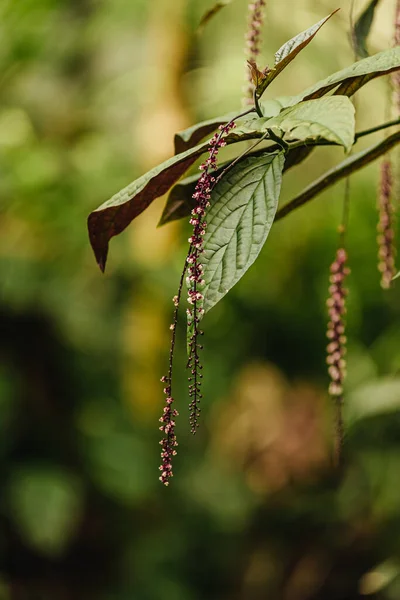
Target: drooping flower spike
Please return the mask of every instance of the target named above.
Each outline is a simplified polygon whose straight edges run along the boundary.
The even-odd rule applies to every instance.
[[[389,158],[385,158],[381,164],[380,181],[378,203],[379,220],[377,228],[378,230],[378,268],[381,274],[380,284],[383,289],[388,289],[391,285],[392,279],[396,272],[395,265],[394,232],[394,212],[391,198],[393,183],[391,162]]]
[[[187,367],[190,371],[189,381],[190,411],[190,419],[191,431],[194,435],[197,429],[200,411],[202,368],[199,355],[202,345],[197,342],[202,333],[198,325],[204,313],[202,288],[205,282],[203,278],[203,267],[200,260],[203,249],[203,238],[205,234],[207,225],[205,218],[207,209],[210,205],[211,193],[216,181],[215,177],[210,173],[217,168],[217,158],[220,149],[226,145],[224,138],[235,126],[235,119],[225,125],[221,125],[209,142],[208,157],[199,167],[202,172],[192,196],[196,203],[191,213],[190,223],[193,227],[193,231],[189,241],[190,246],[187,258],[187,269],[188,303],[192,306],[187,309],[188,328],[192,332],[189,341],[189,355]]]
[[[335,462],[339,465],[343,438],[342,404],[343,402],[343,385],[346,374],[346,363],[345,359],[346,349],[346,342],[344,317],[346,313],[346,302],[347,290],[344,286],[345,277],[350,273],[350,269],[346,267],[347,257],[346,251],[342,248],[338,248],[335,259],[331,265],[330,270],[330,279],[329,296],[327,303],[329,318],[327,332],[327,336],[329,340],[327,347],[327,357],[328,371],[331,381],[329,387],[329,393],[335,400],[337,412],[336,415],[336,425]]]
[[[265,0],[250,0],[248,7],[248,27],[245,38],[246,43],[245,50],[246,58],[251,62],[256,62],[261,48],[261,34],[264,18],[265,7],[266,3]],[[246,85],[243,89],[244,95],[243,102],[244,106],[252,104],[253,92],[254,87],[251,74],[246,64],[246,69],[245,73],[246,81]]]

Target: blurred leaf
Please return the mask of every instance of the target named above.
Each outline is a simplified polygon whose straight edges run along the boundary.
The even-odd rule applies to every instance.
[[[386,560],[386,561],[376,566],[371,570],[363,575],[360,580],[360,593],[364,596],[369,596],[374,595],[388,587],[391,582],[400,575],[400,564],[394,560]]]
[[[33,467],[14,472],[9,487],[9,498],[11,506],[11,514],[25,542],[43,554],[51,556],[62,554],[73,538],[80,520],[82,505],[82,490],[75,478],[62,469]]]
[[[232,169],[216,186],[213,193],[214,201],[207,215],[208,224],[204,238],[204,252],[202,256],[205,284],[204,293],[204,308],[207,313],[239,280],[256,259],[265,242],[273,222],[279,198],[284,162],[284,153],[277,153],[255,158],[250,156]]]
[[[133,435],[112,432],[106,435],[98,435],[88,440],[88,459],[91,469],[92,476],[105,493],[119,502],[130,505],[143,500],[157,484],[157,478],[154,478],[153,465],[152,461],[154,457],[149,453],[144,440]]]
[[[204,121],[196,124],[182,131],[175,134],[174,140],[175,154],[178,154],[186,151],[198,144],[203,138],[216,130],[220,126],[218,125],[226,124],[238,114],[237,112],[232,112],[225,115]]]
[[[296,57],[298,53],[310,43],[320,28],[340,9],[336,9],[335,11],[306,30],[300,33],[284,44],[275,54],[275,66],[266,77],[262,79],[257,87],[257,95],[261,96],[265,90],[280,72]]]
[[[219,0],[209,9],[206,12],[202,17],[199,24],[197,31],[198,35],[202,33],[205,27],[212,19],[214,17],[226,6],[230,4],[234,0]]]
[[[301,193],[286,204],[277,212],[275,221],[280,219],[304,204],[342,179],[364,167],[384,154],[393,147],[400,142],[400,132],[397,132],[377,144],[351,156],[328,171],[304,189]]]
[[[361,419],[372,416],[397,411],[400,409],[400,377],[387,378],[379,378],[360,387],[349,395],[345,404],[348,416],[348,420],[352,423]]]
[[[285,109],[277,116],[273,118],[259,118],[248,122],[252,130],[259,130],[263,132],[270,128],[276,128],[283,132],[290,134],[292,138],[299,140],[316,139],[321,138],[344,146],[347,151],[352,147],[354,140],[355,128],[354,107],[351,101],[345,96],[334,96],[302,102],[292,107]]]
[[[366,41],[370,31],[373,21],[375,10],[380,0],[371,0],[356,22],[352,34],[352,39],[353,47],[356,57],[364,58],[369,56],[366,45]]]
[[[208,148],[209,142],[204,143],[171,158],[157,166],[121,190],[88,216],[88,231],[91,244],[100,269],[104,272],[106,263],[110,239],[120,233],[140,214],[150,205],[153,200],[166,193],[170,188],[185,172]],[[241,131],[240,128],[236,128],[224,138],[227,144],[231,144],[261,136],[260,132]]]
[[[393,281],[399,278],[400,276],[400,271],[392,278],[392,282]]]

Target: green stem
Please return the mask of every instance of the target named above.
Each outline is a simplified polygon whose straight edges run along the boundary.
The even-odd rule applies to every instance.
[[[360,138],[365,136],[376,132],[396,125],[400,124],[400,118],[397,118],[397,119],[390,121],[378,126],[356,133],[355,137],[355,141],[356,141]]]
[[[271,139],[277,143],[286,153],[290,147],[288,143],[287,143],[280,137],[273,132],[272,129],[267,129],[270,139]]]
[[[256,88],[254,90],[253,97],[254,103],[254,107],[259,117],[262,118],[264,117],[259,103],[259,99],[257,95]]]
[[[218,175],[214,183],[213,188],[220,181],[233,166],[241,160],[247,155],[265,139],[267,138],[268,134],[268,132],[267,132],[259,139],[247,149],[234,160],[228,164],[226,168]]]
[[[275,221],[280,220],[297,208],[307,203],[321,192],[326,190],[337,182],[372,162],[387,152],[393,147],[400,142],[400,131],[388,137],[383,141],[355,155],[350,157],[323,175],[306,188],[297,196],[279,210],[276,215]]]

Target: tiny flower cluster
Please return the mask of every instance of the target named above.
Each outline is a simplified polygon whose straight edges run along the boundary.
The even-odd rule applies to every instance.
[[[327,363],[329,366],[328,371],[331,381],[329,388],[330,395],[339,398],[343,395],[343,383],[346,373],[346,363],[344,357],[346,352],[345,343],[346,345],[345,328],[343,318],[346,313],[345,300],[347,295],[347,291],[344,287],[344,281],[350,271],[345,265],[347,261],[347,255],[345,249],[341,248],[337,250],[336,257],[330,268],[331,273],[330,278],[329,297],[327,301],[328,311],[330,319],[328,325],[327,336],[330,341],[327,347]]]
[[[199,405],[201,397],[201,375],[199,371],[202,367],[199,360],[198,351],[203,347],[196,341],[202,333],[199,329],[199,323],[204,313],[202,304],[204,299],[201,290],[205,282],[203,278],[203,267],[200,261],[200,256],[203,251],[203,238],[206,232],[207,224],[205,220],[206,212],[210,205],[211,192],[216,182],[215,177],[209,172],[217,169],[217,159],[219,150],[227,144],[223,137],[235,127],[235,123],[232,121],[225,125],[221,125],[209,143],[209,153],[207,158],[200,166],[201,174],[192,197],[195,201],[195,206],[191,213],[190,223],[193,227],[193,231],[189,241],[190,247],[187,259],[187,270],[188,302],[192,307],[187,310],[188,326],[192,331],[189,343],[189,357],[187,366],[191,371],[189,394],[192,399],[190,403],[190,416],[191,432],[195,433],[200,410]]]
[[[245,51],[247,58],[251,61],[256,61],[260,52],[261,38],[261,30],[263,23],[264,16],[265,0],[254,0],[249,3],[248,29],[246,35],[246,46]],[[246,104],[251,104],[253,91],[252,79],[250,71],[246,68],[246,78],[248,82],[247,86],[244,88]]]
[[[162,425],[158,428],[163,432],[164,436],[160,442],[162,449],[161,454],[162,462],[159,468],[161,472],[161,474],[159,478],[162,483],[167,486],[169,485],[169,479],[173,476],[172,465],[172,459],[177,453],[175,448],[179,445],[176,440],[175,429],[175,417],[178,416],[178,411],[172,407],[173,399],[170,395],[171,393],[171,385],[168,376],[162,376],[161,381],[167,384],[164,390],[166,397],[166,405],[164,408],[163,414],[159,420]]]
[[[391,164],[389,159],[385,159],[382,163],[381,167],[380,190],[378,204],[379,213],[378,234],[377,240],[379,249],[378,254],[379,259],[378,268],[381,273],[381,287],[387,289],[390,287],[392,279],[395,273],[394,251],[393,242],[394,238],[393,221],[393,208],[391,200],[392,183]]]
[[[394,71],[391,75],[393,91],[393,104],[395,115],[398,116],[400,111],[400,75],[399,71]],[[394,33],[393,46],[400,46],[400,0],[397,0],[396,5],[395,11],[394,28]]]

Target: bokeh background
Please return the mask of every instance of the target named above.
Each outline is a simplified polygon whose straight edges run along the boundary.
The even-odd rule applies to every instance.
[[[331,468],[332,411],[326,391],[325,340],[328,268],[336,252],[344,186],[339,185],[275,225],[258,261],[235,288],[205,319],[205,371],[202,425],[195,439],[188,433],[184,327],[180,326],[175,385],[180,414],[177,430],[180,445],[172,485],[166,489],[158,482],[159,444],[158,418],[164,402],[160,377],[166,371],[172,303],[183,262],[189,228],[185,221],[156,229],[165,198],[158,200],[112,243],[106,275],[99,272],[86,236],[87,214],[122,187],[173,153],[173,133],[195,122],[239,108],[244,74],[243,44],[247,9],[245,0],[232,2],[199,34],[195,32],[202,15],[212,3],[198,0],[2,0],[0,7],[0,360],[0,600],[335,600],[400,599],[400,283],[385,293],[380,289],[376,261],[376,196],[378,163],[352,177],[348,249],[350,257],[345,469],[339,477]],[[272,87],[270,94],[293,94],[353,61],[348,38],[350,2],[342,0],[268,0],[262,64],[271,63],[274,51],[285,41],[341,5],[341,9]],[[282,203],[343,157],[341,149],[324,148],[285,176]],[[382,122],[387,111],[388,83],[382,79],[371,82],[357,94],[358,130]],[[394,6],[392,0],[381,0],[370,41],[372,53],[391,47]]]

